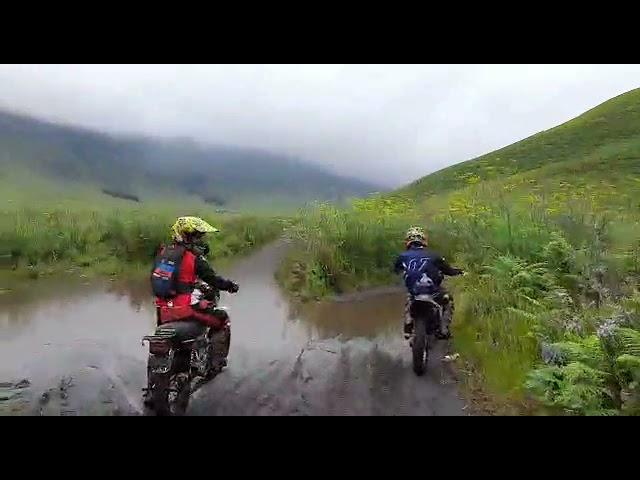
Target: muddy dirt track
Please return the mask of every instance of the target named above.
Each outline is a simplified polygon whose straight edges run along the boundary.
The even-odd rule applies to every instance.
[[[403,293],[393,289],[383,289],[294,310],[277,288],[273,275],[286,246],[277,242],[238,262],[224,273],[241,285],[240,293],[234,296],[223,293],[222,303],[228,306],[232,321],[232,344],[228,368],[194,393],[188,415],[468,415],[464,402],[459,398],[454,377],[447,363],[442,362],[448,344],[440,341],[432,353],[428,373],[418,379],[412,372],[410,351],[400,333],[400,318],[403,308]],[[141,390],[145,383],[146,351],[139,339],[153,329],[154,318],[147,286],[104,282],[66,282],[37,280],[27,292],[4,294],[0,301],[0,415],[138,415],[142,413]]]

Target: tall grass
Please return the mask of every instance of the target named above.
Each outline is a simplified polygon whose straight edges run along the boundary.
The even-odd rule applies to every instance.
[[[114,266],[149,262],[160,243],[168,240],[169,229],[178,215],[173,211],[149,207],[144,209],[116,209],[86,210],[55,209],[48,211],[43,209],[23,208],[0,212],[0,243],[5,257],[9,256],[14,268],[27,267],[34,268],[67,264],[75,264],[82,267]],[[242,253],[277,236],[281,227],[278,220],[265,217],[216,215],[206,212],[188,212],[201,216],[219,228],[221,232],[211,237],[211,253],[214,258],[225,258]]]
[[[379,200],[368,202],[356,202],[352,210],[344,210],[328,204],[320,204],[301,212],[289,228],[287,234],[296,246],[283,265],[279,277],[288,290],[303,298],[320,297],[333,292],[342,292],[387,283],[393,279],[389,266],[396,253],[396,241],[406,227],[406,223],[398,211],[404,204]]]

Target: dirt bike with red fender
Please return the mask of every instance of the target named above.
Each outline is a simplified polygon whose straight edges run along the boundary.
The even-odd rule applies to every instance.
[[[180,416],[186,413],[191,395],[200,385],[216,376],[226,364],[226,360],[222,363],[216,360],[215,348],[225,349],[225,358],[230,346],[230,326],[228,314],[225,308],[218,306],[219,292],[200,282],[192,295],[192,304],[204,299],[215,302],[216,306],[212,313],[223,321],[226,337],[222,346],[213,340],[215,330],[197,321],[181,321],[159,324],[154,334],[143,337],[142,343],[149,342],[149,352],[147,366],[147,387],[143,389],[144,395],[145,414],[161,416]]]

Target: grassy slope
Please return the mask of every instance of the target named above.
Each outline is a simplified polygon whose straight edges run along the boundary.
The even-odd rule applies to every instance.
[[[636,89],[608,101],[576,118],[549,130],[541,132],[519,142],[483,156],[452,166],[418,180],[398,192],[416,197],[451,191],[464,187],[470,183],[494,179],[505,179],[513,175],[540,168],[551,167],[554,173],[559,164],[575,162],[568,169],[580,167],[580,163],[586,160],[592,162],[618,160],[620,155],[629,160],[637,159],[640,151],[640,89]],[[633,162],[628,162],[624,165],[631,166]]]
[[[636,298],[640,193],[640,88],[614,98],[570,121],[495,152],[449,168],[419,180],[399,192],[418,200],[430,223],[446,217],[448,250],[471,269],[484,268],[467,280],[456,283],[459,298],[457,347],[470,359],[469,368],[476,371],[484,388],[511,401],[524,401],[527,392],[523,388],[531,374],[544,381],[529,380],[533,392],[551,399],[544,403],[562,409],[582,413],[610,412],[610,405],[584,393],[603,387],[593,378],[567,381],[569,374],[554,372],[546,377],[552,367],[536,368],[540,345],[575,341],[577,345],[591,340],[596,325],[609,317],[624,314],[637,325],[636,315],[621,305]],[[531,289],[532,302],[543,301],[544,308],[521,303],[528,295],[509,295],[502,290],[521,288],[508,278],[531,274],[525,268],[501,265],[505,257],[523,259],[528,265],[545,261],[545,269],[540,275],[540,286]],[[544,255],[550,251],[545,229],[559,232],[568,243],[566,254],[572,266],[560,274],[546,267],[553,260]],[[549,291],[568,292],[573,302],[571,307],[561,307],[546,299],[548,286]],[[575,321],[583,334],[576,338],[567,330]],[[558,377],[568,385],[557,390],[562,394],[551,394]],[[488,268],[498,281],[482,280],[480,272],[486,273]],[[578,277],[574,285],[568,286],[562,280],[563,275]],[[469,245],[469,241],[486,244],[484,252]],[[491,302],[509,311],[489,312]],[[606,368],[587,363],[597,371],[611,371]],[[452,245],[451,240],[465,239],[459,244]],[[602,304],[593,308],[593,298]],[[618,396],[618,383],[612,390]],[[501,259],[492,258],[499,253],[503,255]],[[627,406],[625,412],[637,407]]]
[[[455,344],[473,378],[500,403],[525,405],[531,392],[552,408],[575,413],[640,412],[640,392],[636,392],[640,368],[628,366],[640,361],[638,291],[640,275],[640,89],[615,98],[569,122],[482,157],[443,170],[419,180],[394,194],[358,202],[349,212],[325,207],[304,219],[292,233],[299,241],[302,250],[291,259],[289,275],[281,275],[285,284],[304,295],[319,295],[392,279],[389,270],[394,254],[401,249],[402,232],[410,223],[425,223],[430,231],[431,245],[471,273],[468,277],[449,280],[457,299]],[[632,331],[615,330],[627,336],[613,347],[595,335],[596,327],[606,320],[620,322]],[[565,366],[540,366],[540,347],[544,345],[564,351]],[[632,358],[620,358],[620,354],[632,353]]]
[[[551,284],[559,284],[557,291],[567,290],[574,302],[571,308],[558,307],[550,301],[542,308],[521,305],[521,296],[507,295],[501,290],[518,288],[505,276],[495,282],[483,281],[480,274],[456,283],[459,298],[457,348],[465,353],[483,386],[493,393],[511,401],[521,402],[528,396],[523,388],[537,363],[541,344],[561,344],[569,339],[579,344],[605,318],[629,311],[620,305],[635,297],[637,284],[640,192],[640,88],[614,98],[570,121],[497,151],[446,169],[414,182],[399,193],[417,199],[429,222],[446,217],[448,231],[445,235],[450,253],[473,269],[484,265],[483,273],[501,263],[488,250],[513,258],[525,259],[528,264],[552,261],[545,255],[548,237],[530,232],[534,224],[539,231],[559,231],[575,254],[566,252],[573,266],[561,274],[546,270],[536,292],[539,301],[547,295],[540,290]],[[607,412],[606,402],[586,400],[587,395],[574,393],[580,389],[594,389],[602,386],[596,382],[571,381],[561,399],[549,394],[551,381],[547,378],[531,391],[553,399],[544,403],[566,410],[589,413]],[[451,244],[452,237],[486,244],[484,252],[468,244]],[[482,297],[519,313],[485,312],[492,307]],[[567,332],[567,325],[576,320],[582,331],[579,341]],[[496,270],[512,278],[522,273],[522,269],[511,266]],[[577,277],[576,285],[568,288],[561,279],[562,275]],[[564,327],[550,326],[554,316],[562,318]],[[600,308],[590,307],[595,296],[602,304]]]

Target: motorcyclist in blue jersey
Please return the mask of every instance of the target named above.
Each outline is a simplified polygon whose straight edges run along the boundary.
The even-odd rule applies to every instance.
[[[441,339],[450,338],[450,325],[454,307],[452,297],[442,285],[445,275],[452,276],[464,274],[463,270],[450,266],[443,256],[427,248],[427,235],[421,227],[411,227],[407,232],[405,239],[406,250],[400,254],[396,260],[394,268],[396,273],[402,273],[407,291],[407,300],[405,305],[404,326],[404,335],[406,339],[410,338],[413,332],[413,320],[410,313],[410,309],[414,296],[423,293],[431,294],[436,301],[443,307],[443,315],[437,337]]]

